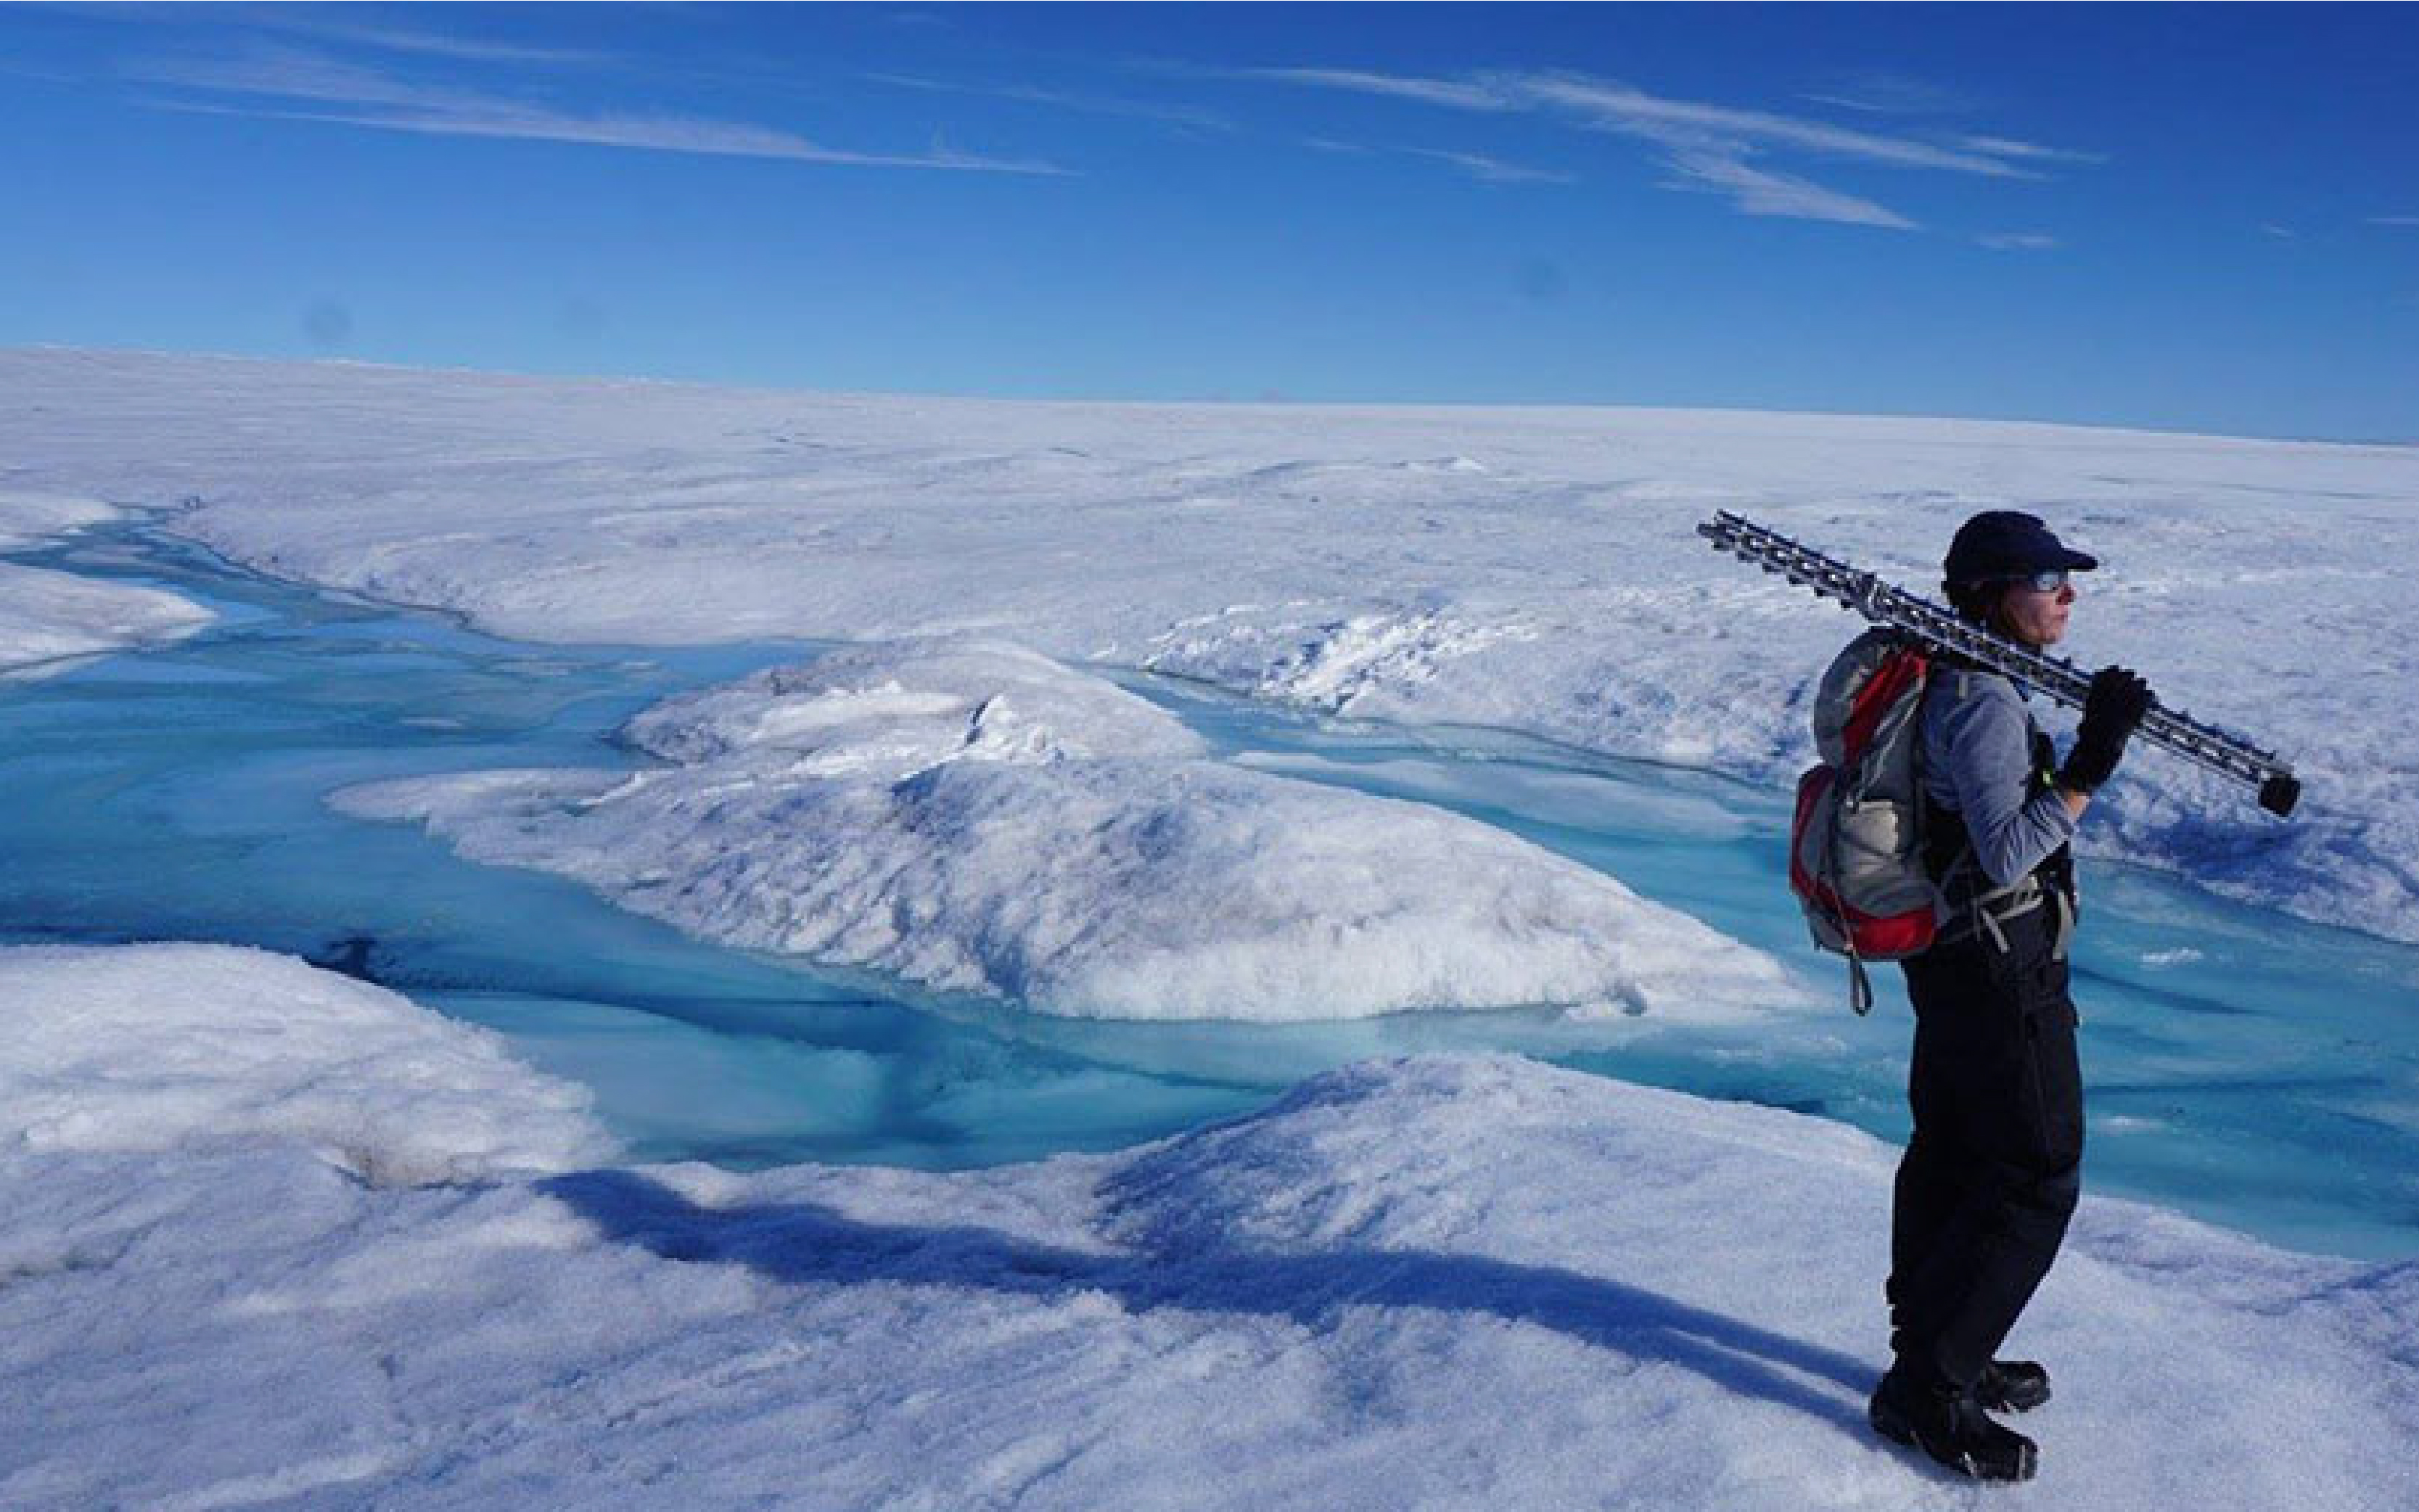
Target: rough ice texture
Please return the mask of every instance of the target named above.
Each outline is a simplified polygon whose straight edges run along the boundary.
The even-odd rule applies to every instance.
[[[610,1148],[587,1114],[587,1090],[534,1072],[510,1057],[497,1035],[444,1019],[391,992],[262,950],[213,946],[164,944],[124,948],[0,947],[0,1155],[152,1157],[170,1151],[205,1152],[268,1143],[306,1145],[353,1176],[377,1184],[470,1180],[509,1169],[555,1169],[609,1155]],[[12,1264],[54,1241],[36,1223],[15,1222],[5,1249]]]
[[[0,550],[15,549],[45,542],[81,527],[118,518],[123,511],[100,501],[75,495],[40,492],[0,486]]]
[[[963,640],[859,647],[666,703],[633,721],[624,738],[669,764],[634,774],[528,770],[403,780],[347,791],[336,800],[351,813],[423,821],[473,858],[562,872],[637,909],[722,941],[888,971],[936,989],[997,995],[1061,1014],[1170,1019],[1352,1017],[1401,1010],[1556,1004],[1685,1020],[1732,1016],[1799,996],[1775,961],[1586,868],[1476,822],[1434,809],[1215,764],[1176,718],[1110,683],[1009,645]]]
[[[1318,1077],[1262,1114],[1130,1152],[954,1175],[805,1166],[745,1176],[701,1166],[598,1167],[437,1188],[364,1184],[306,1143],[177,1140],[28,1150],[18,1098],[0,1099],[0,1197],[9,1216],[0,1323],[0,1504],[31,1507],[700,1508],[1614,1508],[1794,1512],[1965,1505],[1973,1494],[1864,1427],[1864,1398],[1883,1361],[1879,1288],[1892,1150],[1843,1126],[1496,1058],[1377,1063]],[[2067,1512],[2401,1512],[2417,1504],[2419,1269],[2296,1257],[2145,1208],[2086,1198],[2071,1244],[2013,1342],[2055,1367],[2057,1399],[2024,1423],[2045,1445],[2041,1481],[1993,1500]],[[443,1127],[464,1104],[389,1054],[365,1070],[359,1095]],[[219,952],[263,1003],[312,985],[302,968]],[[85,1074],[146,1086],[147,1046],[116,1033]],[[230,1069],[272,1103],[299,1075],[265,1055]],[[42,994],[0,976],[0,1022],[14,1023]],[[551,1146],[559,1114],[505,1098],[532,1120],[520,1147]]]
[[[137,585],[98,581],[69,574],[0,562],[0,678],[39,676],[58,671],[92,656],[190,635],[214,618],[208,610],[174,594]],[[38,545],[80,527],[116,518],[123,511],[89,498],[0,488],[0,552]]]
[[[2031,508],[2108,564],[2086,582],[2071,654],[2145,668],[2165,702],[2250,734],[2295,762],[2308,786],[2302,813],[2280,824],[2219,779],[2146,749],[2130,759],[2084,827],[2082,848],[2178,872],[2233,896],[2419,941],[2419,758],[2407,703],[2419,666],[2409,571],[2419,555],[2419,450],[1954,421],[1637,409],[1065,405],[809,395],[127,354],[0,352],[0,445],[21,486],[142,503],[199,498],[177,527],[253,566],[397,600],[446,605],[519,637],[673,641],[795,635],[858,640],[973,629],[1064,660],[1144,665],[1356,715],[1509,727],[1620,755],[1710,766],[1783,790],[1810,751],[1804,702],[1828,657],[1860,622],[1704,548],[1694,523],[1725,505],[1923,591],[1958,520],[1982,507]]]

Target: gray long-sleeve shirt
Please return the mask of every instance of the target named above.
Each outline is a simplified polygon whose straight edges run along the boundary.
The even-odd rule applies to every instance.
[[[2022,878],[2073,835],[2076,822],[2055,788],[2032,794],[2030,782],[2034,725],[2022,694],[2009,678],[1987,671],[1937,668],[1927,687],[1921,712],[1921,755],[1924,787],[1934,800],[1959,812],[1970,836],[1979,867],[1995,886],[2005,887]]]

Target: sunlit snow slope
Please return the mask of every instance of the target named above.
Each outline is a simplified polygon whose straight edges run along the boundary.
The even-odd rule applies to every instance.
[[[1782,1112],[1648,1090],[1505,1057],[1373,1064],[1316,1078],[1264,1114],[1133,1151],[948,1176],[810,1165],[757,1174],[606,1165],[569,1089],[511,1065],[485,1040],[382,992],[254,951],[166,947],[0,951],[0,1502],[14,1506],[1071,1508],[1419,1507],[1824,1509],[1966,1506],[1973,1493],[1872,1436],[1861,1412],[1883,1350],[1879,1295],[1892,1151],[1855,1131]],[[1992,1503],[2084,1512],[2404,1509],[2419,1498],[2407,1446],[2419,1437],[2419,1269],[2298,1258],[2141,1207],[2087,1198],[2073,1240],[2014,1342],[2055,1365],[2058,1398],[2025,1421],[2045,1446],[2042,1480]]]

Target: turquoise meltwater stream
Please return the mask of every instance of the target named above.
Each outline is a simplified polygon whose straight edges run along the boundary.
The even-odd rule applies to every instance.
[[[370,604],[259,579],[139,523],[97,531],[12,559],[93,577],[156,584],[208,604],[221,619],[193,640],[0,687],[0,941],[192,939],[265,946],[360,975],[506,1035],[532,1063],[585,1083],[634,1157],[758,1165],[809,1159],[956,1168],[1132,1143],[1255,1108],[1298,1077],[1349,1058],[1432,1050],[1509,1049],[1608,1075],[1809,1111],[1899,1139],[1909,1015],[1894,970],[1876,974],[1882,1002],[1869,1020],[1850,1015],[1838,963],[1813,955],[1780,882],[1785,796],[1700,773],[1618,763],[1499,733],[1400,728],[1318,719],[1139,674],[1120,680],[1179,715],[1226,759],[1298,778],[1439,804],[1522,835],[1782,957],[1823,1004],[1718,1031],[1638,1020],[1572,1023],[1554,1012],[1414,1013],[1356,1023],[1272,1026],[1069,1021],[699,943],[547,875],[472,865],[414,828],[347,819],[323,802],[333,788],[381,777],[512,766],[631,766],[612,731],[664,696],[815,653],[799,644],[689,649],[530,646],[482,636],[442,614]],[[2292,1247],[2374,1257],[2419,1255],[2419,950],[2221,902],[2167,877],[2086,860],[2087,921],[2075,949],[2090,1120],[2088,1189],[2156,1200]]]

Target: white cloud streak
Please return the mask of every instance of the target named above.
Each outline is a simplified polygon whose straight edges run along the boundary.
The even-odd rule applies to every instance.
[[[1412,146],[1380,147],[1316,137],[1302,139],[1302,145],[1314,150],[1340,156],[1373,157],[1389,154],[1414,157],[1447,164],[1474,178],[1494,183],[1545,183],[1566,184],[1578,182],[1578,176],[1569,172],[1526,166],[1482,154],[1455,149]]]
[[[662,116],[571,116],[505,106],[487,113],[451,111],[437,115],[362,109],[309,110],[162,101],[160,108],[257,118],[288,120],[445,136],[535,141],[693,154],[764,159],[839,166],[1009,173],[1064,177],[1069,171],[1051,164],[986,158],[940,147],[919,154],[874,154],[827,147],[795,135],[745,125]]]
[[[2107,162],[2105,155],[2049,147],[1995,136],[1967,136],[1960,139],[1961,145],[1975,151],[2011,160],[2047,162],[2064,162],[2084,165],[2099,164]]]
[[[536,47],[435,32],[354,23],[327,19],[317,8],[274,7],[247,12],[243,18],[249,24],[267,30],[384,51],[441,57],[467,62],[553,66],[591,66],[616,61],[611,54],[586,50]]]
[[[1410,147],[1396,149],[1404,153],[1447,163],[1480,180],[1500,183],[1573,183],[1577,177],[1565,172],[1530,167],[1508,162],[1481,154],[1442,148]]]
[[[269,34],[469,62],[552,66],[594,66],[622,62],[615,54],[585,50],[516,44],[455,34],[334,19],[336,13],[369,10],[368,7],[285,4],[217,5],[206,6],[153,0],[119,0],[106,4],[59,4],[56,8],[72,11],[80,20],[157,28],[162,23],[200,23],[254,34]],[[466,5],[442,8],[459,15],[477,14],[477,8]],[[424,5],[422,12],[434,12],[439,8]]]
[[[1916,229],[1918,224],[1873,202],[1827,189],[1802,178],[1757,168],[1739,156],[1716,149],[1673,148],[1665,161],[1683,177],[1673,186],[1728,194],[1735,208],[1746,214],[1815,220],[1891,229]]]
[[[1869,72],[1845,81],[1827,92],[1805,94],[1805,100],[1863,114],[1894,116],[1935,116],[1965,112],[1975,108],[1967,98],[1927,80],[1886,72]]]
[[[2040,178],[2039,163],[2093,161],[2086,155],[2004,138],[1970,137],[1948,145],[1773,113],[1656,96],[1623,84],[1564,72],[1493,72],[1460,80],[1398,76],[1351,69],[1289,68],[1244,70],[1245,77],[1385,97],[1470,112],[1543,114],[1651,143],[1675,177],[1670,187],[1719,193],[1743,213],[1799,218],[1896,229],[1916,229],[1918,223],[1872,200],[1833,189],[1757,161],[1775,151],[1792,151],[1886,167],[1951,172],[2006,180]]]
[[[235,57],[140,59],[121,67],[123,76],[146,83],[219,94],[395,107],[434,112],[484,110],[498,103],[494,97],[472,91],[420,84],[319,54],[282,45],[262,45]]]
[[[1977,243],[1991,250],[2014,251],[2038,251],[2054,250],[2063,245],[2057,238],[2041,233],[1993,233],[1976,237]]]
[[[1771,114],[1656,97],[1625,85],[1567,75],[1529,75],[1511,78],[1508,87],[1539,103],[1561,108],[1595,125],[1667,142],[1678,137],[1696,147],[1714,138],[1732,144],[1770,143],[1893,166],[1946,170],[2002,177],[2038,177],[2029,171],[1984,152],[1949,148],[1916,141]]]
[[[315,54],[277,47],[231,60],[151,60],[127,69],[128,77],[211,95],[247,97],[284,103],[167,102],[174,108],[448,136],[530,140],[634,149],[765,159],[840,166],[1066,176],[1069,171],[1047,162],[990,158],[939,147],[917,154],[872,153],[832,147],[778,129],[668,115],[620,113],[578,115],[457,88],[425,85]],[[297,109],[295,101],[335,108]]]
[[[1399,77],[1355,70],[1298,68],[1240,69],[1246,77],[1379,95],[1459,109],[1507,112],[1518,108],[1488,85]]]
[[[919,91],[996,99],[1054,107],[1081,113],[1143,119],[1209,131],[1232,132],[1237,129],[1232,121],[1214,113],[1188,106],[1072,94],[1026,85],[974,85],[916,76],[876,72],[864,75],[873,82]]]

